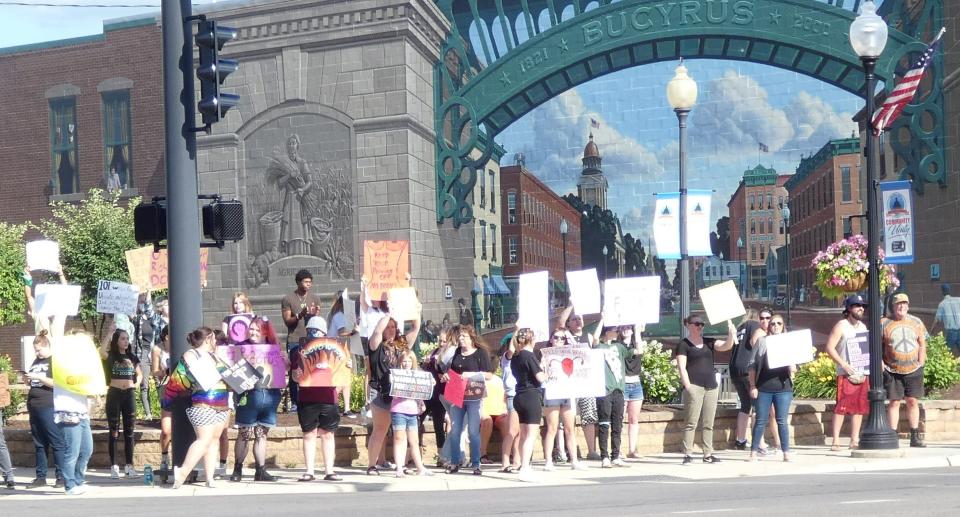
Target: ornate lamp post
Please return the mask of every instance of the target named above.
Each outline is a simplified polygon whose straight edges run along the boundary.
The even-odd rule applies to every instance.
[[[791,329],[791,291],[790,274],[791,270],[790,257],[790,209],[789,209],[788,201],[784,203],[781,213],[785,231],[785,265],[786,289],[787,293],[786,298],[786,326]]]
[[[860,58],[865,72],[866,124],[867,208],[869,280],[868,293],[869,315],[868,323],[870,351],[870,387],[869,392],[870,414],[860,436],[860,446],[864,449],[897,449],[899,444],[897,434],[889,425],[884,404],[885,394],[882,383],[882,349],[880,319],[882,305],[880,290],[878,245],[880,241],[876,169],[877,138],[874,133],[872,119],[875,109],[874,97],[876,86],[875,66],[887,42],[888,29],[884,20],[876,14],[876,6],[869,0],[863,4],[861,13],[851,25],[849,34],[851,46]]]
[[[747,290],[746,286],[744,282],[745,272],[745,266],[744,262],[743,257],[745,246],[742,236],[737,239],[736,245],[738,250],[739,260],[739,266],[740,287],[743,297],[747,298]]]
[[[686,159],[686,120],[689,113],[696,102],[698,90],[696,82],[687,74],[687,70],[682,60],[675,70],[675,75],[669,82],[666,88],[666,92],[669,103],[677,115],[679,130],[679,180],[680,202],[679,208],[680,270],[681,277],[680,288],[680,316],[683,320],[688,317],[690,309],[690,282],[688,266],[686,226],[687,196],[685,171]]]

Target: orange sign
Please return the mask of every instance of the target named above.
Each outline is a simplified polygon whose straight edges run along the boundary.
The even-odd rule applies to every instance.
[[[410,270],[409,241],[364,241],[364,264],[363,273],[368,279],[367,290],[372,300],[387,300],[388,291],[393,288],[404,287],[409,287],[408,277]]]
[[[148,245],[141,248],[125,251],[131,283],[137,286],[141,292],[168,288],[168,258],[167,249],[162,249],[157,253],[153,252],[153,247]],[[200,264],[201,286],[206,285],[209,252],[208,248],[200,248]]]
[[[317,387],[350,386],[351,380],[351,370],[349,344],[345,341],[332,338],[317,338],[303,345],[300,350],[300,357],[306,376],[297,383],[302,387]]]

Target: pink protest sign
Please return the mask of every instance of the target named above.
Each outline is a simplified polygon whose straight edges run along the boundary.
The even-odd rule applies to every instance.
[[[286,355],[277,344],[248,344],[244,345],[223,345],[217,347],[217,354],[231,364],[235,363],[242,357],[262,374],[262,387],[275,388],[283,388],[287,386],[286,377],[287,366]]]

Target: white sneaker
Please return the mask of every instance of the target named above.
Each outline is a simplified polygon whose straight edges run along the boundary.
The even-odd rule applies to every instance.
[[[226,465],[222,464],[216,468],[214,474],[214,478],[221,478],[226,476]]]
[[[619,467],[629,467],[622,459],[618,458],[613,460],[612,461],[612,465]]]
[[[571,462],[571,466],[572,470],[579,471],[584,471],[588,470],[588,466],[583,463],[579,461]]]
[[[543,468],[544,471],[554,471],[555,469],[555,467],[553,463],[546,463]]]
[[[136,471],[133,465],[126,465],[125,469],[125,473],[126,477],[136,477],[140,474]]]
[[[609,458],[603,458],[601,463],[601,467],[604,468],[612,468],[612,464]]]
[[[87,489],[85,485],[77,485],[71,489],[66,492],[67,495],[82,495],[86,493]]]
[[[110,478],[113,479],[119,479],[120,470],[118,465],[114,465],[111,467],[111,471]]]
[[[525,482],[538,482],[538,477],[531,467],[526,469],[521,469],[518,474],[518,480]]]

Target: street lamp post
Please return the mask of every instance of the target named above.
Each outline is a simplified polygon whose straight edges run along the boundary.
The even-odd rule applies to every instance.
[[[689,76],[681,58],[680,63],[675,70],[675,75],[669,82],[666,88],[667,98],[677,117],[679,129],[679,212],[680,268],[681,279],[680,286],[680,316],[682,321],[688,317],[690,309],[689,275],[687,251],[686,221],[687,199],[685,169],[686,163],[686,120],[689,113],[696,101],[698,92],[697,83]]]
[[[745,265],[744,266],[743,254],[745,246],[742,237],[738,237],[736,245],[738,250],[740,286],[742,292],[742,296],[746,297],[747,291],[744,281]]]
[[[562,254],[563,276],[564,281],[566,286],[567,258],[567,244],[568,222],[562,217],[559,228],[562,238]],[[565,288],[566,301],[569,302],[569,291]]]
[[[870,387],[869,391],[870,413],[860,437],[860,447],[864,449],[895,449],[899,447],[897,433],[890,427],[884,405],[885,393],[882,383],[882,349],[880,319],[882,305],[880,293],[878,245],[880,241],[877,199],[876,162],[877,142],[872,120],[875,109],[874,97],[876,84],[875,66],[887,42],[888,30],[885,21],[878,15],[873,1],[868,0],[863,4],[861,13],[850,26],[849,36],[851,45],[861,60],[865,74],[865,89],[866,107],[865,112],[866,140],[868,253],[868,293],[869,315],[868,321],[870,353]]]
[[[787,200],[784,204],[781,212],[785,233],[785,265],[784,265],[786,281],[786,324],[787,328],[791,328],[791,294],[792,296],[790,277],[791,268],[790,257],[790,211]]]

